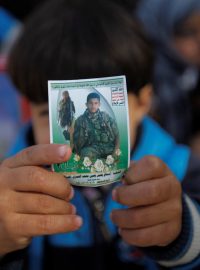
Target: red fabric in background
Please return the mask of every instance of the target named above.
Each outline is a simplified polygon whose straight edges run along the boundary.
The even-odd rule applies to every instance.
[[[21,119],[22,123],[24,123],[30,120],[30,107],[28,102],[26,98],[21,97],[20,100],[21,115]]]
[[[6,57],[5,56],[1,56],[0,54],[0,72],[4,72],[6,69]]]

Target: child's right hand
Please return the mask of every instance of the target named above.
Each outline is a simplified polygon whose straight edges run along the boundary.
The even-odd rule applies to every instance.
[[[48,171],[40,166],[56,163],[60,163],[69,159],[71,154],[71,149],[64,145],[58,145],[52,144],[50,145],[39,145],[30,147],[26,149],[14,156],[5,160],[0,167],[0,255],[26,247],[30,243],[32,236],[47,235],[68,232],[76,230],[81,226],[82,222],[81,218],[75,214],[75,207],[68,202],[73,196],[73,189],[65,177],[57,173]]]

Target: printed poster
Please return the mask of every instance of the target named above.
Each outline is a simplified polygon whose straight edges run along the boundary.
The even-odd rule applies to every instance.
[[[48,81],[50,133],[51,143],[71,145],[72,153],[71,158],[67,162],[52,165],[54,171],[62,174],[67,177],[71,184],[81,186],[89,186],[94,187],[112,183],[120,180],[127,169],[129,165],[130,155],[129,128],[128,107],[126,81],[125,76],[64,81]]]

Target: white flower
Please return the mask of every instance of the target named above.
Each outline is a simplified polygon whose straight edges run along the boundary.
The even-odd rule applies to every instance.
[[[97,159],[95,163],[94,164],[94,168],[95,168],[97,172],[102,172],[104,169],[104,165],[102,161],[103,160]]]
[[[117,148],[115,152],[116,156],[120,156],[121,155],[121,151],[118,147],[118,150]]]
[[[91,168],[91,173],[95,173],[96,171],[93,165]]]
[[[105,166],[104,168],[104,172],[108,173],[109,171],[110,173],[110,170],[108,166]]]
[[[80,156],[76,154],[75,153],[74,160],[74,161],[78,162],[80,160]]]
[[[112,155],[108,155],[106,159],[106,164],[108,165],[112,165],[114,162],[114,157],[113,159]]]
[[[86,167],[87,167],[91,166],[92,162],[91,161],[88,157],[84,157],[83,165]]]

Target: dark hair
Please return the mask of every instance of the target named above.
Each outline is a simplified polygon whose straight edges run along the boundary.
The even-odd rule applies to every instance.
[[[48,98],[47,83],[48,80],[68,80],[93,78],[111,76],[122,75],[126,75],[128,90],[137,93],[145,85],[151,81],[152,61],[153,59],[151,46],[144,36],[140,26],[125,9],[111,1],[95,0],[55,0],[49,1],[32,15],[25,25],[24,30],[21,36],[18,40],[11,53],[8,68],[14,83],[21,93],[27,97],[32,103],[40,103],[47,102]]]
[[[69,92],[66,90],[61,93],[63,94],[68,94],[69,96]]]
[[[90,93],[87,97],[87,102],[92,99],[94,99],[94,98],[99,100],[100,102],[100,98],[99,94],[95,93]]]
[[[112,1],[115,3],[119,4],[129,12],[133,13],[133,12],[137,7],[139,5],[139,1],[141,0],[109,0]]]

